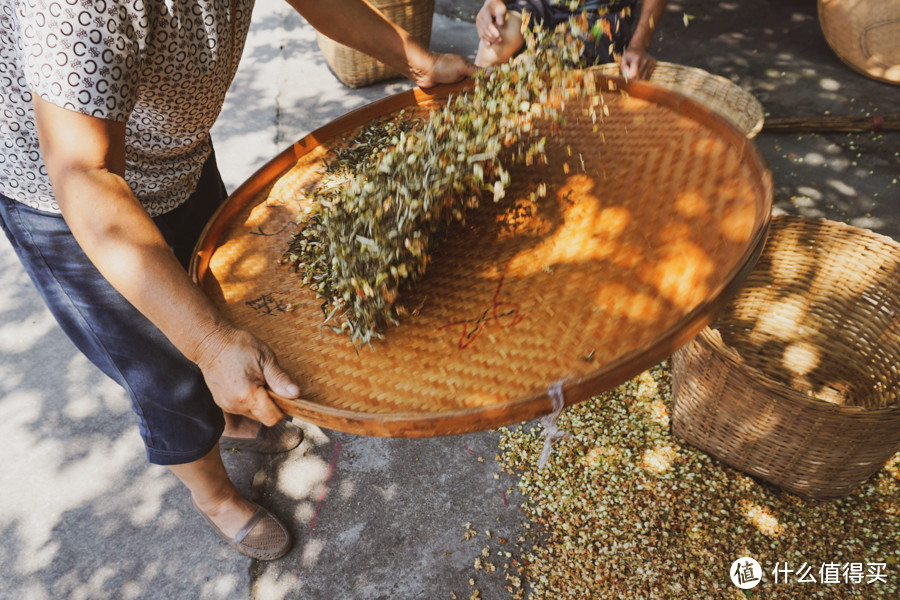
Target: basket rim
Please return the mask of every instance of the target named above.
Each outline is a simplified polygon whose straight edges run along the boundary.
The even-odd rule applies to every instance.
[[[870,79],[883,83],[896,86],[900,85],[900,77],[888,77],[882,74],[874,73],[865,66],[867,58],[857,42],[856,45],[845,43],[848,38],[839,38],[835,32],[839,30],[851,33],[853,38],[860,42],[866,36],[867,28],[858,26],[856,21],[846,22],[846,12],[855,8],[848,8],[832,0],[817,0],[817,14],[820,28],[827,44],[842,63],[857,73]],[[894,24],[900,22],[900,3],[880,1],[879,8],[885,12],[881,23],[885,24],[889,23]],[[900,65],[888,65],[891,70]],[[894,38],[893,44],[900,44],[898,40]],[[840,21],[840,25],[836,25],[833,21]]]
[[[762,251],[770,223],[773,192],[771,173],[755,144],[732,122],[696,100],[641,81],[629,81],[592,74],[599,79],[601,90],[608,81],[614,89],[647,101],[658,103],[686,117],[696,120],[732,142],[748,160],[748,166],[757,178],[763,203],[760,207],[760,223],[734,267],[723,278],[718,290],[654,339],[652,347],[639,348],[578,379],[566,379],[562,386],[566,406],[574,404],[625,381],[669,356],[697,335],[735,292],[749,273]],[[528,420],[553,412],[553,402],[544,390],[533,395],[494,405],[437,412],[404,412],[384,413],[358,412],[300,399],[292,401],[268,392],[285,412],[321,426],[351,433],[392,437],[425,437],[466,433]],[[193,253],[188,273],[200,287],[210,273],[209,265],[212,254],[230,220],[276,177],[300,158],[338,136],[375,118],[415,105],[465,92],[473,87],[474,80],[465,80],[459,83],[439,86],[427,90],[413,89],[386,97],[345,114],[295,142],[259,169],[230,195],[229,200],[220,207],[203,229]]]
[[[734,90],[744,97],[753,108],[753,111],[739,111],[743,114],[755,117],[751,127],[737,127],[743,131],[747,138],[753,138],[763,129],[765,121],[765,110],[758,98],[732,81],[720,75],[712,73],[702,68],[673,62],[657,61],[655,69],[694,74]],[[705,105],[708,104],[699,99],[682,86],[675,86],[653,81],[652,74],[648,83],[662,86],[671,91],[688,97]],[[618,63],[612,62],[590,68],[598,70],[607,76],[625,79],[620,73]],[[733,111],[724,108],[720,111],[714,111],[724,116],[730,121]]]
[[[884,406],[872,408],[854,405],[842,405],[829,402],[802,393],[770,376],[747,361],[737,348],[726,343],[712,323],[703,329],[695,339],[711,347],[719,358],[727,362],[731,368],[760,384],[768,391],[778,396],[795,401],[810,409],[817,409],[828,412],[840,412],[848,415],[863,414],[868,416],[882,414],[900,414],[900,400]],[[783,223],[819,223],[832,227],[843,228],[869,239],[876,238],[897,248],[900,255],[900,243],[892,238],[869,230],[844,223],[819,217],[807,217],[799,215],[780,215],[773,217],[771,223],[772,229]]]

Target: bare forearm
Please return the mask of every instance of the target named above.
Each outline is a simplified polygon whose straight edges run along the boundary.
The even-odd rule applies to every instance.
[[[196,351],[201,341],[223,321],[210,302],[193,284],[173,255],[155,224],[140,204],[125,180],[125,124],[82,115],[53,105],[35,95],[34,102],[36,122],[42,152],[60,209],[75,238],[89,259],[114,288],[155,324],[189,359],[197,361]]]
[[[364,0],[287,0],[315,29],[338,42],[363,52],[380,60],[408,77],[415,79],[420,73],[429,70],[435,60],[433,54],[412,39],[409,33],[391,22]]]
[[[249,333],[233,327],[215,308],[206,296],[192,283],[153,222],[131,193],[121,176],[101,169],[76,169],[51,175],[60,206],[73,234],[88,257],[108,281],[143,314],[152,321],[185,356],[200,367],[215,400],[226,412],[248,416],[271,426],[285,416],[264,391],[267,387],[286,397],[297,397],[299,390],[277,363],[272,351]],[[86,198],[96,199],[90,203],[85,202]]]
[[[666,5],[667,0],[643,0],[640,13],[638,17],[638,22],[636,26],[630,42],[629,47],[644,51],[649,49],[654,34]]]
[[[59,206],[75,238],[87,256],[109,283],[160,329],[185,356],[199,366],[217,404],[227,412],[249,416],[271,426],[284,416],[269,397],[266,387],[285,397],[297,397],[299,389],[279,366],[272,351],[250,333],[233,327],[191,281],[169,248],[164,238],[125,181],[125,126],[123,122],[100,119],[55,106],[34,95],[35,118],[41,149]]]
[[[175,346],[193,362],[199,360],[197,349],[208,335],[227,324],[205,295],[193,284],[170,250],[156,226],[134,197],[127,185],[119,175],[100,169],[84,171],[78,170],[56,174],[54,185],[63,214],[74,236],[88,257],[110,284],[160,329]]]

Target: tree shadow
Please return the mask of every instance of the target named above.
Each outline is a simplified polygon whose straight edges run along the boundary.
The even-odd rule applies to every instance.
[[[669,2],[653,49],[659,59],[698,67],[726,77],[761,100],[768,119],[832,116],[872,116],[900,113],[900,95],[893,86],[864,77],[844,65],[827,44],[818,21],[816,3],[802,0],[783,2],[760,0],[750,2],[679,0]],[[900,168],[898,132],[836,133],[824,129],[804,134],[791,134],[762,131],[755,140],[773,172],[777,212],[832,219],[867,228],[900,240],[900,213],[895,209],[900,190],[896,179]],[[689,16],[687,27],[682,21],[685,15]]]
[[[824,220],[775,219],[769,244],[738,296],[719,315],[712,329],[675,356],[673,378],[677,383],[675,432],[678,436],[736,468],[804,496],[829,499],[849,495],[861,482],[880,470],[898,449],[897,387],[900,377],[896,364],[900,343],[897,333],[900,298],[895,286],[900,274],[900,248],[888,239]]]
[[[250,589],[258,598],[332,598],[336,580],[365,600],[420,587],[426,597],[446,597],[448,581],[456,582],[458,596],[469,595],[472,560],[488,542],[488,528],[513,540],[519,500],[508,494],[509,481],[494,479],[490,464],[497,444],[493,432],[428,440],[385,440],[327,432],[322,439],[309,430],[307,451],[273,459],[225,455],[240,488],[269,505],[292,526],[299,543],[284,561],[262,567],[225,546],[191,508],[185,491],[164,469],[147,465],[126,397],[84,361],[54,325],[6,244],[0,251],[0,437],[8,446],[0,478],[0,598],[246,598]],[[753,0],[712,2],[682,0],[670,2],[654,47],[658,59],[700,67],[725,76],[761,98],[769,118],[900,112],[898,88],[864,78],[843,65],[827,46],[816,22],[814,1]],[[352,92],[333,79],[305,22],[263,11],[253,25],[254,33],[215,131],[225,178],[232,188],[289,144],[347,111],[411,84],[395,81]],[[779,211],[846,221],[900,239],[897,177],[897,133],[763,134],[755,141],[772,168]],[[469,37],[451,38],[461,53],[475,52],[470,23],[459,26]],[[344,443],[327,486],[326,480],[338,441]],[[464,541],[467,520],[480,534]],[[502,581],[489,596],[502,597]],[[694,15],[685,28],[682,15]]]

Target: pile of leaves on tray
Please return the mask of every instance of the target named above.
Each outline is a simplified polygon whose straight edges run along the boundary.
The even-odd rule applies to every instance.
[[[668,368],[664,363],[611,391],[565,410],[558,424],[569,436],[556,442],[553,453],[544,469],[537,466],[543,443],[541,427],[502,428],[499,461],[504,471],[517,476],[529,533],[521,537],[515,549],[504,546],[507,587],[513,598],[619,600],[700,598],[707,600],[830,598],[865,598],[871,600],[900,598],[900,453],[855,492],[837,501],[802,500],[730,468],[670,434],[671,393]],[[763,567],[760,584],[744,591],[733,584],[730,574],[735,560],[751,556]]]
[[[299,219],[300,228],[284,253],[283,262],[294,266],[303,283],[322,297],[326,326],[347,333],[356,348],[372,342],[388,323],[397,323],[397,301],[402,289],[423,276],[436,241],[452,222],[463,222],[465,211],[478,205],[484,195],[500,202],[509,183],[508,161],[541,162],[548,131],[538,131],[538,124],[549,124],[548,130],[560,122],[566,102],[575,94],[602,99],[589,81],[570,67],[578,64],[587,36],[591,36],[583,15],[553,32],[536,27],[526,30],[526,49],[519,59],[476,75],[473,90],[453,97],[425,118],[411,119],[402,114],[394,120],[372,122],[334,153],[319,184],[307,192],[308,212]],[[588,110],[593,113],[599,108],[599,100]]]

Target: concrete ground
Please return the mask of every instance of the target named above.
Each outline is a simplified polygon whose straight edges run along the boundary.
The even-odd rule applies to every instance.
[[[82,358],[60,333],[5,242],[0,244],[0,436],[6,453],[0,467],[0,600],[88,599],[343,600],[469,598],[471,577],[486,599],[507,598],[501,569],[491,574],[473,570],[473,561],[485,546],[500,550],[499,539],[517,540],[523,527],[514,480],[499,473],[494,458],[499,434],[492,432],[423,440],[397,440],[362,437],[306,426],[307,441],[288,455],[271,457],[226,453],[227,465],[239,487],[277,512],[291,525],[298,542],[290,554],[275,563],[257,563],[224,546],[192,509],[186,492],[166,469],[148,464],[125,395]],[[653,53],[662,60],[693,65],[728,77],[761,99],[769,118],[900,113],[900,88],[862,78],[838,61],[822,37],[813,0],[670,1]],[[258,0],[247,50],[214,136],[224,180],[232,189],[290,143],[353,108],[410,86],[401,80],[352,91],[340,85],[324,63],[310,27],[278,0]],[[900,133],[774,135],[764,132],[756,140],[774,175],[777,211],[840,219],[900,239]],[[481,2],[437,2],[432,47],[473,57],[477,40],[471,20]],[[478,535],[464,540],[469,523]]]

